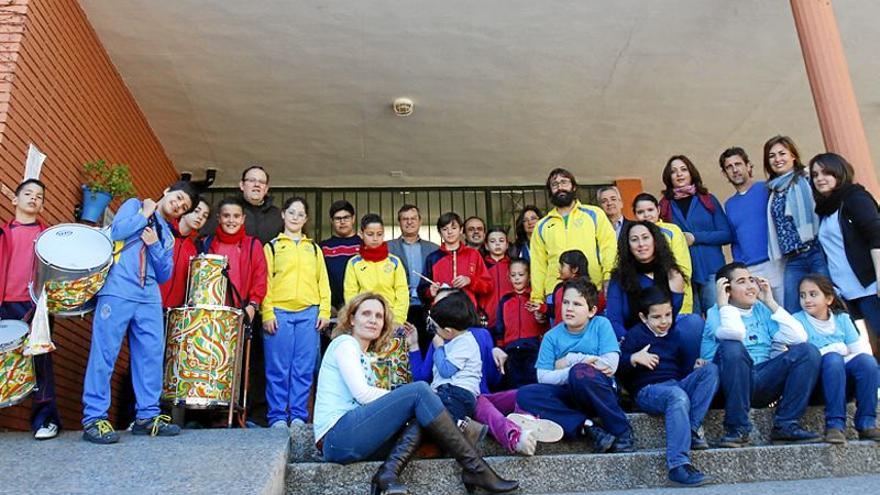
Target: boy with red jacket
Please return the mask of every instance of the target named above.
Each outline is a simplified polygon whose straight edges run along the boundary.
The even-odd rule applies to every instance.
[[[485,248],[486,254],[484,259],[492,284],[492,290],[487,294],[480,297],[480,309],[486,316],[486,325],[488,329],[494,329],[499,299],[504,295],[513,290],[509,276],[509,268],[511,260],[507,253],[509,245],[506,232],[502,227],[493,227],[488,232],[486,236]]]
[[[447,212],[438,217],[437,228],[441,236],[442,242],[440,249],[432,253],[426,258],[423,276],[432,281],[422,280],[418,291],[425,306],[430,306],[439,289],[444,285],[463,290],[476,306],[478,297],[490,293],[492,289],[492,283],[481,254],[476,250],[465,245],[461,240],[462,224],[460,216],[453,212]]]
[[[47,227],[38,217],[43,208],[45,185],[37,179],[27,179],[17,187],[12,202],[14,206],[15,216],[0,229],[0,319],[14,319],[25,320],[30,318],[34,307],[27,285],[32,281],[35,252],[34,245],[36,239]],[[33,360],[36,379],[36,386],[32,400],[31,426],[35,439],[43,440],[55,437],[61,426],[55,395],[53,366],[51,353],[34,355]]]
[[[253,320],[267,292],[268,271],[263,246],[258,239],[247,235],[244,228],[245,215],[243,206],[238,198],[225,198],[218,204],[218,226],[214,234],[205,238],[201,252],[226,256],[228,274],[232,287],[227,291],[229,304],[234,307],[243,307],[249,321]],[[235,298],[236,291],[240,299]]]
[[[198,247],[196,243],[201,227],[205,224],[209,216],[210,208],[206,201],[201,199],[198,205],[193,211],[182,216],[179,221],[174,220],[168,221],[174,236],[173,258],[174,266],[171,278],[160,286],[163,308],[171,308],[183,306],[185,302],[188,282],[190,259],[198,254]]]
[[[535,309],[530,301],[531,291],[529,284],[529,262],[518,259],[510,262],[509,278],[513,290],[502,296],[498,304],[493,332],[497,344],[507,355],[504,374],[503,389],[514,389],[527,384],[537,383],[535,364],[540,346],[540,339],[548,329],[547,320],[540,308]]]

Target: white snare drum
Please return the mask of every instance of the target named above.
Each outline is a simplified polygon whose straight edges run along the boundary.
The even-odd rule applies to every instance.
[[[29,332],[28,325],[21,320],[0,320],[0,408],[17,404],[27,397],[34,389],[36,382],[32,357],[23,355],[24,344]]]
[[[34,281],[30,292],[35,303],[45,288],[49,312],[61,316],[75,316],[84,314],[94,309],[95,304],[93,298],[103,285],[112,262],[113,244],[105,233],[98,229],[80,224],[60,224],[43,231],[35,242],[35,254]]]

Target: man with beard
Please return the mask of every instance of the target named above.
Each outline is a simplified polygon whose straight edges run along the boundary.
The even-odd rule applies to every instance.
[[[616,261],[617,241],[615,231],[603,210],[595,206],[581,204],[577,199],[577,182],[572,173],[562,168],[556,168],[550,172],[546,182],[546,187],[550,194],[550,201],[556,207],[538,222],[530,242],[532,294],[530,299],[535,303],[544,302],[546,296],[551,295],[557,283],[557,274],[559,263],[559,257],[563,252],[574,249],[581,251],[587,258],[589,279],[598,286],[606,287]]]
[[[729,198],[724,205],[734,236],[732,247],[733,260],[744,263],[753,275],[766,278],[773,289],[774,297],[779,301],[783,300],[783,269],[779,261],[771,260],[768,253],[768,235],[767,208],[769,191],[764,182],[753,180],[753,167],[744,149],[740,147],[730,147],[719,156],[719,165],[726,178],[736,188],[736,193]]]
[[[466,244],[470,247],[484,254],[484,244],[486,237],[487,228],[483,219],[477,216],[471,216],[464,221],[464,239]]]

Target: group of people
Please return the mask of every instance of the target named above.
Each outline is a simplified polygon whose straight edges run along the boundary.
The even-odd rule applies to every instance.
[[[621,194],[613,185],[598,190],[599,207],[579,202],[576,176],[561,167],[551,171],[545,185],[554,208],[545,214],[532,205],[519,212],[513,232],[447,211],[435,221],[441,245],[419,238],[422,219],[418,206],[406,204],[397,211],[401,237],[386,242],[384,220],[373,212],[357,218],[353,205],[342,199],[329,207],[333,236],[318,243],[306,235],[310,205],[301,197],[290,198],[278,209],[268,196],[269,174],[258,165],[247,168],[240,179],[241,197],[223,199],[213,209],[188,182],[173,183],[158,201],[130,199],[118,209],[110,235],[121,247],[97,301],[83,395],[83,438],[94,443],[114,443],[120,438],[108,420],[110,378],[123,337],[128,334],[136,412],[132,434],[175,435],[181,431],[159,409],[163,347],[162,309],[184,305],[188,259],[200,252],[227,257],[231,304],[242,309],[255,330],[253,364],[254,400],[264,396],[266,425],[280,429],[312,420],[316,444],[327,461],[342,463],[384,458],[372,482],[374,493],[407,493],[397,477],[427,435],[462,465],[464,485],[499,493],[517,488],[517,483],[500,477],[479,456],[475,445],[488,433],[510,452],[533,455],[537,442],[580,437],[590,439],[595,452],[632,452],[636,442],[620,396],[634,409],[666,417],[668,479],[682,485],[701,485],[709,479],[692,464],[689,451],[709,448],[701,424],[711,405],[724,409],[724,434],[717,445],[732,449],[750,444],[749,409],[777,403],[771,439],[778,442],[813,442],[824,438],[798,424],[811,400],[826,405],[825,442],[845,443],[846,399],[856,398],[855,428],[862,439],[880,440],[876,422],[878,365],[852,319],[864,319],[869,329],[880,333],[880,218],[874,198],[855,181],[852,165],[835,153],[818,154],[805,166],[792,139],[777,135],[764,144],[764,181],[757,180],[747,152],[734,146],[719,155],[719,170],[736,190],[723,205],[703,184],[698,168],[684,155],[671,156],[661,173],[665,188],[659,197],[641,192],[631,204],[634,220],[624,218]],[[15,219],[3,227],[0,318],[26,318],[33,240],[45,226],[38,221],[46,186],[30,179],[16,190]],[[52,438],[60,426],[52,385],[51,354],[36,361],[38,392],[32,422],[36,438]],[[731,245],[732,263],[725,258],[724,245]]]

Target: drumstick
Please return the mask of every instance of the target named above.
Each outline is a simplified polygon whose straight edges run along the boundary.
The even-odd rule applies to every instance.
[[[416,274],[419,277],[429,283],[433,285],[439,285],[434,281],[415,270],[412,270],[412,273]]]

